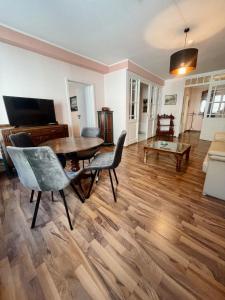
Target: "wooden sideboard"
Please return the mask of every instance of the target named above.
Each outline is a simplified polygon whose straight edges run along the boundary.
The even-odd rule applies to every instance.
[[[44,126],[24,127],[20,127],[16,128],[14,127],[10,127],[0,128],[0,131],[1,135],[0,139],[5,157],[10,166],[12,165],[12,164],[7,154],[6,147],[12,145],[9,139],[9,135],[21,132],[25,132],[31,135],[32,140],[35,146],[36,146],[46,141],[58,138],[68,137],[69,135],[68,129],[68,125],[62,124],[59,125],[48,125]]]

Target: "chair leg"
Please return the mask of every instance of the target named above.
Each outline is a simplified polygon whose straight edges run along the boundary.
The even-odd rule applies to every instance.
[[[114,201],[117,202],[117,201],[114,189],[112,178],[110,169],[108,170],[109,172],[110,180],[113,194],[114,197]]]
[[[31,227],[32,228],[36,227],[35,226],[36,219],[37,215],[40,202],[41,198],[41,196],[42,192],[40,191],[39,190],[37,200],[34,213],[32,222]]]
[[[65,197],[64,191],[62,190],[59,191],[59,192],[61,196],[62,197],[66,212],[69,224],[71,230],[73,230],[73,228],[69,214],[69,212],[67,204]]]
[[[74,184],[71,182],[70,184],[76,194],[81,202],[84,203],[85,201],[85,197],[84,196],[82,197],[79,192],[76,188]]]
[[[94,182],[98,171],[97,170],[93,173],[95,174],[92,174],[92,178],[91,183],[89,188],[88,193],[86,197],[87,198],[89,198],[91,193]]]
[[[83,169],[84,167],[84,159],[83,161]]]
[[[119,183],[116,173],[115,169],[113,169],[113,172],[116,180],[117,186]]]
[[[53,203],[54,201],[54,195],[52,190],[51,192],[51,197]]]
[[[96,185],[98,183],[99,179],[100,170],[97,170],[96,177]]]
[[[34,191],[34,190],[31,191],[30,202],[31,204],[33,201]]]

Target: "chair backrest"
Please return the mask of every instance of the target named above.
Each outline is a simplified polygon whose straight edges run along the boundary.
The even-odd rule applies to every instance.
[[[7,146],[7,150],[13,162],[18,174],[19,178],[21,182],[24,186],[33,190],[40,191],[57,191],[61,190],[67,186],[70,182],[69,178],[66,175],[58,159],[53,151],[50,147],[37,147],[23,148]]]
[[[31,138],[29,134],[24,132],[19,132],[21,133],[11,134],[9,137],[10,140],[13,146],[18,147],[24,147],[22,148],[30,147],[34,147],[34,145]]]
[[[122,156],[123,148],[127,132],[124,130],[123,130],[120,135],[117,142],[116,148],[114,153],[114,157],[112,165],[113,168],[115,168],[120,164]]]
[[[86,137],[99,137],[100,135],[100,129],[96,127],[85,127],[82,129],[81,136]]]

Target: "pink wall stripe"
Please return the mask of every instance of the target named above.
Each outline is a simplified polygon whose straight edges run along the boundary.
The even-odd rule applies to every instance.
[[[139,66],[134,63],[130,61],[128,61],[128,70],[137,74],[142,77],[160,85],[164,85],[164,80],[154,75],[146,70],[145,70]]]
[[[109,73],[112,72],[122,69],[128,69],[128,60],[123,60],[125,61],[119,62],[109,66]]]
[[[5,27],[0,25],[0,42],[2,42],[25,49],[46,56],[62,61],[85,68],[104,74],[116,71],[122,69],[127,69],[143,77],[160,85],[164,85],[164,81],[160,78],[156,76],[132,62],[127,59],[109,66],[99,63],[91,59],[87,58],[81,56],[52,45],[48,43],[32,37],[26,35]]]
[[[44,42],[26,35],[7,28],[0,25],[0,41],[22,48],[44,55],[53,58],[75,65],[99,72],[100,73],[108,73],[108,66],[94,61],[92,60],[70,52]]]

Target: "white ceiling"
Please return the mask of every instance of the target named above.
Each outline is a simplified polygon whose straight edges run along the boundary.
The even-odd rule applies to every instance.
[[[182,48],[184,44],[183,28],[187,25],[191,27],[189,40],[193,40],[191,46],[199,48],[199,55],[197,73],[206,72],[225,68],[225,0],[6,0],[0,0],[0,20],[2,24],[47,41],[64,48],[107,64],[112,64],[127,58],[132,60],[138,64],[163,78],[169,78],[169,57],[175,51]]]

